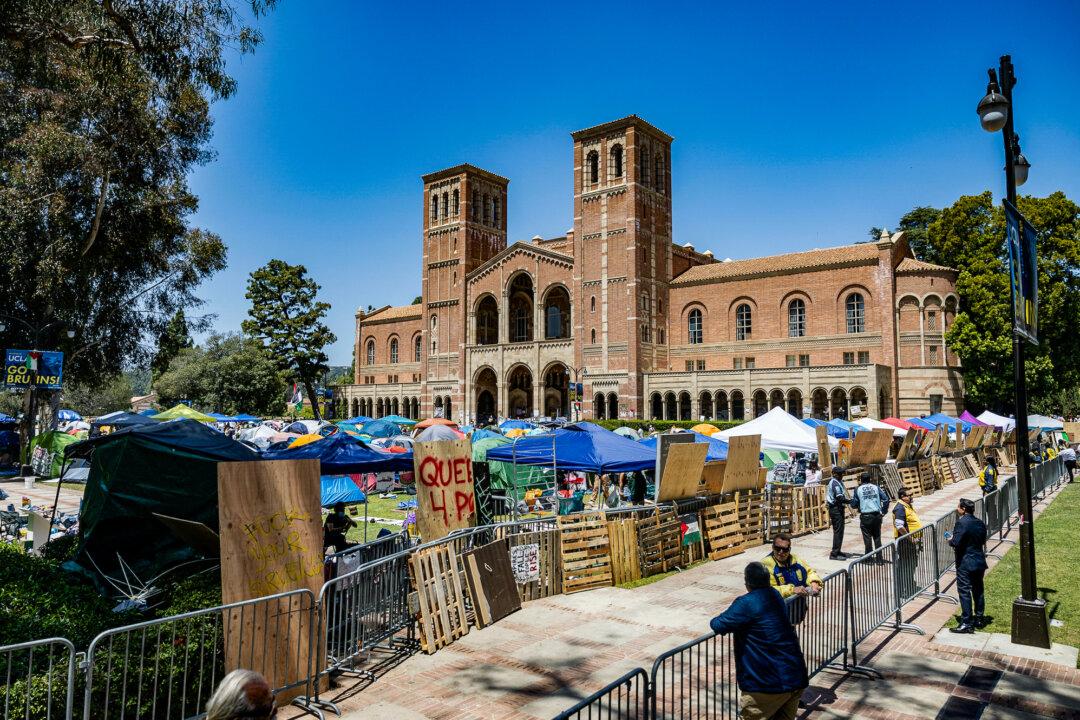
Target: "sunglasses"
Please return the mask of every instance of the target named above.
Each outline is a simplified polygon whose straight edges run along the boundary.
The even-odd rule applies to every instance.
[[[783,546],[773,545],[773,551],[780,553],[786,553],[790,552],[790,546]]]

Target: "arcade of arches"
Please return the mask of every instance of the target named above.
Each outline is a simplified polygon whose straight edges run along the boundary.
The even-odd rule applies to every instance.
[[[651,393],[648,406],[650,419],[688,421],[700,419],[713,420],[748,420],[763,415],[770,410],[778,407],[798,418],[807,417],[806,408],[810,408],[809,417],[821,419],[848,418],[856,406],[862,415],[875,410],[880,418],[887,416],[888,400],[884,391],[879,391],[877,408],[868,408],[868,393],[861,387],[846,388],[839,387],[829,391],[821,387],[814,390],[805,404],[802,391],[793,388],[786,391],[776,388],[769,391],[757,389],[746,399],[741,391],[703,391],[695,398],[687,391],[678,392],[672,391]],[[593,411],[600,409],[599,394]]]

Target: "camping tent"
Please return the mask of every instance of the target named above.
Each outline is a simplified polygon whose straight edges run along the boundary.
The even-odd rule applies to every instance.
[[[910,418],[906,421],[916,427],[923,430],[930,430],[932,431],[936,429],[936,425],[928,422],[926,418]]]
[[[499,429],[505,432],[505,431],[514,429],[529,430],[537,426],[529,422],[522,420],[510,419],[512,420],[506,420],[499,424]]]
[[[975,426],[986,426],[987,424],[979,419],[968,411],[964,409],[964,412],[958,418],[964,421],[970,423]]]
[[[763,415],[755,419],[713,435],[713,438],[728,441],[731,437],[751,435],[761,435],[762,448],[808,453],[817,453],[818,449],[815,431],[780,407],[775,407]],[[836,439],[830,438],[830,446],[834,448],[838,445]]]
[[[655,464],[655,453],[633,441],[588,422],[580,422],[557,429],[549,433],[524,437],[513,443],[490,449],[487,455],[488,459],[527,465],[552,466],[559,470],[569,470],[598,473],[627,472],[653,468]]]
[[[709,445],[706,456],[706,461],[713,461],[726,460],[728,452],[728,443],[718,438],[697,432],[692,432],[694,438],[694,442],[706,443]],[[639,444],[644,447],[649,448],[651,452],[655,454],[659,437],[650,437],[640,441]]]
[[[359,429],[360,433],[374,438],[381,437],[392,437],[401,433],[401,428],[393,423],[379,419],[364,423]]]
[[[197,411],[186,405],[178,404],[168,410],[151,416],[152,419],[161,421],[179,419],[188,419],[200,422],[215,422],[215,418],[209,415]]]
[[[905,437],[907,431],[898,427],[884,422],[869,418],[862,418],[854,421],[854,424],[865,429],[887,429],[891,431],[895,437]]]
[[[243,422],[259,422],[261,418],[245,413],[241,413],[233,416],[236,421]]]
[[[58,431],[49,431],[36,435],[30,443],[30,463],[35,474],[45,477],[58,477],[61,472],[65,448],[70,445],[77,443],[79,439],[69,433]]]
[[[328,509],[338,502],[349,504],[367,503],[366,494],[349,475],[323,475],[320,480],[321,488],[321,495],[320,506]]]
[[[445,440],[458,440],[465,435],[455,428],[443,425],[432,425],[422,430],[415,436],[415,440],[425,442]]]
[[[420,422],[415,425],[414,430],[421,430],[433,425],[445,425],[457,428],[458,424],[451,420],[442,418],[436,418],[429,418]]]
[[[196,557],[193,548],[176,538],[153,514],[157,513],[205,524],[214,530],[218,527],[217,464],[221,461],[245,461],[259,458],[253,450],[194,420],[180,421],[133,427],[70,445],[66,450],[66,458],[90,458],[91,466],[80,515],[80,545],[73,561],[64,566],[93,578],[103,590],[107,588],[101,576],[120,577],[124,574],[118,558],[138,577],[148,582],[162,571]]]
[[[237,417],[214,412],[208,413],[208,415],[214,418],[217,422],[226,423],[231,423],[239,421]]]
[[[914,428],[917,430],[921,430],[926,429],[902,419],[891,417],[882,419],[882,423],[904,430]]]
[[[977,417],[980,421],[988,425],[998,427],[1003,429],[1009,431],[1015,428],[1016,422],[1014,418],[998,415],[988,410],[986,410]]]
[[[511,463],[492,460],[487,457],[489,451],[493,448],[511,444],[511,440],[499,435],[494,435],[472,443],[472,458],[474,462],[487,462],[491,489],[496,491],[509,492],[515,500],[520,500],[523,489],[537,487],[548,487],[552,485],[553,478],[551,469],[531,466],[515,466]]]
[[[359,415],[354,417],[343,420],[342,422],[354,425],[361,425],[364,423],[369,422],[374,419],[367,416]]]
[[[1059,431],[1063,430],[1064,426],[1063,422],[1048,416],[1034,414],[1028,416],[1028,425],[1029,429],[1041,428],[1043,431],[1054,430]]]
[[[417,421],[398,415],[389,415],[381,418],[382,420],[400,425],[410,426],[415,425]]]
[[[141,425],[152,425],[156,422],[148,417],[124,411],[116,411],[111,413],[97,417],[91,424],[92,427],[98,427],[107,426],[115,428],[123,428]]]
[[[321,473],[325,475],[363,473],[413,469],[413,457],[411,452],[385,453],[375,449],[345,433],[336,434],[298,447],[263,453],[262,460],[319,459],[321,466]]]
[[[76,411],[69,409],[62,409],[58,411],[57,416],[58,420],[63,421],[70,421],[81,420],[82,416]]]

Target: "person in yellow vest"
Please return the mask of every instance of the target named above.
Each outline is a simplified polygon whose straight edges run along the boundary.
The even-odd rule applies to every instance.
[[[789,533],[780,533],[773,539],[772,552],[761,561],[769,573],[772,585],[786,601],[790,619],[793,624],[799,624],[805,616],[808,608],[807,596],[815,596],[819,594],[823,585],[820,577],[811,566],[801,560],[791,552],[792,538]]]
[[[911,493],[904,487],[898,493],[898,501],[893,509],[894,533],[897,540],[897,558],[898,592],[902,602],[915,596],[919,591],[916,575],[918,568],[918,558],[922,542],[921,534],[915,535],[923,525],[913,507]]]

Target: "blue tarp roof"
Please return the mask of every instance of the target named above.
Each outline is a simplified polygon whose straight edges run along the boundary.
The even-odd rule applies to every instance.
[[[162,411],[152,408],[148,408],[140,412],[136,414],[138,414],[145,417],[149,417],[157,414]]]
[[[321,498],[320,503],[322,507],[327,508],[331,507],[339,501],[347,504],[366,503],[366,495],[348,475],[323,475],[321,479]]]
[[[853,427],[857,431],[864,429],[859,426],[855,426],[841,419],[836,419],[828,421],[810,418],[806,418],[801,421],[811,427],[826,426],[828,435],[832,437],[844,439],[848,438],[850,434],[849,428]]]
[[[261,418],[245,413],[241,413],[233,416],[236,421],[247,422],[257,422],[261,420]]]
[[[945,424],[950,432],[954,431],[957,423],[961,423],[964,432],[970,432],[973,425],[969,422],[941,413],[937,413],[921,419],[923,421],[930,424],[935,428],[943,424]]]
[[[119,428],[123,428],[144,425],[154,425],[158,423],[148,417],[124,411],[118,411],[97,417],[91,424],[93,427],[107,426]]]
[[[312,442],[298,447],[263,453],[262,460],[320,459],[322,475],[336,474],[376,472],[413,469],[413,452],[397,453],[386,453],[376,450],[345,433],[337,433],[322,440]]]
[[[363,423],[370,422],[373,418],[366,416],[360,415],[340,421],[354,425],[362,425]]]
[[[258,459],[258,453],[222,433],[191,419],[178,419],[170,422],[159,422],[131,427],[69,445],[65,449],[65,457],[87,457],[95,447],[103,444],[134,439],[151,442],[165,447],[193,452],[218,461],[241,461]]]
[[[695,437],[695,442],[701,442],[708,443],[709,447],[706,457],[706,461],[726,460],[728,451],[728,443],[718,438],[713,438],[701,433],[694,432],[690,433]],[[655,459],[655,454],[658,441],[658,437],[651,437],[639,441],[639,445],[650,449]]]
[[[399,415],[388,415],[379,419],[401,425],[415,425],[418,421]]]
[[[471,442],[475,443],[483,439],[491,437],[505,437],[502,435],[494,431],[484,428],[480,428],[473,431],[471,437],[470,435]]]
[[[400,427],[394,423],[379,419],[366,422],[359,428],[359,432],[375,438],[392,437],[401,433]]]
[[[499,428],[504,431],[512,429],[520,429],[529,430],[535,428],[535,424],[522,420],[506,420],[499,424]]]
[[[212,412],[211,412],[206,414],[212,417],[216,420],[220,422],[238,422],[238,417]]]
[[[495,460],[535,466],[554,466],[558,469],[598,473],[625,472],[654,468],[655,464],[655,453],[634,441],[587,422],[582,422],[556,429],[550,433],[523,437],[513,443],[490,449],[487,456],[489,461]]]
[[[935,430],[937,426],[929,422],[928,422],[926,418],[908,418],[906,421],[916,426],[926,430]]]

